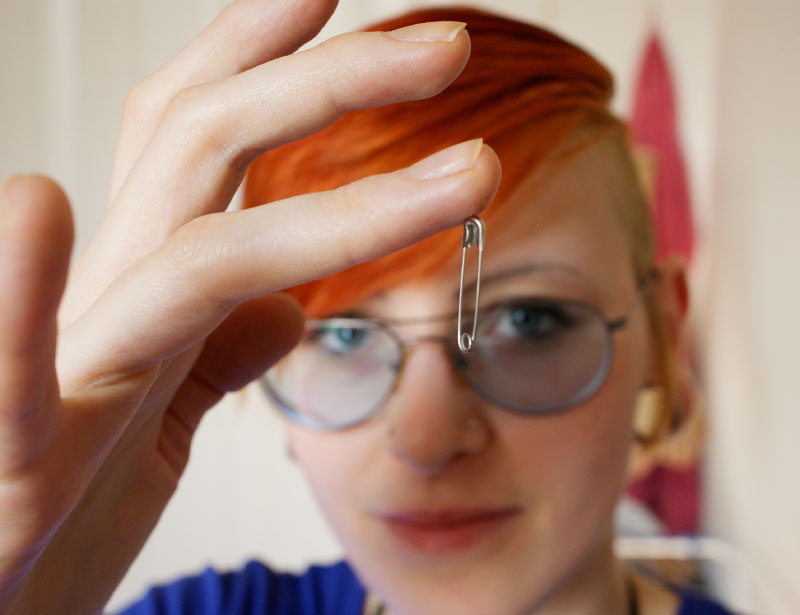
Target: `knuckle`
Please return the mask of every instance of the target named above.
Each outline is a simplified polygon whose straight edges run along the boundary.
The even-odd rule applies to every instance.
[[[258,13],[254,16],[253,0],[235,0],[225,5],[208,27],[209,30],[215,40],[235,40],[231,37],[241,37],[244,31],[253,26],[252,22],[256,19]]]
[[[321,73],[324,93],[330,106],[340,114],[405,98],[403,80],[389,78],[406,64],[406,59],[384,53],[375,44],[375,33],[351,33],[335,37],[318,46],[324,67]],[[419,80],[415,80],[412,87],[415,91],[429,86]]]
[[[358,98],[369,92],[373,84],[367,79],[368,75],[363,69],[364,60],[354,60],[355,56],[362,56],[354,53],[357,42],[358,35],[341,35],[322,43],[318,48],[321,65],[319,72],[319,85],[322,89],[323,102],[339,115],[355,110],[361,106],[357,103]]]
[[[333,190],[330,194],[331,202],[329,207],[321,206],[327,223],[330,228],[343,231],[338,233],[337,247],[344,262],[350,266],[360,263],[363,259],[359,257],[363,250],[366,234],[356,234],[349,231],[354,228],[367,228],[366,222],[367,212],[364,203],[365,196],[362,182],[354,182]]]
[[[153,96],[150,88],[149,80],[145,80],[135,85],[127,94],[123,106],[123,122],[126,123],[130,122],[137,123],[152,110],[153,106],[152,100]]]
[[[218,109],[211,103],[208,88],[203,85],[195,85],[181,90],[174,95],[167,105],[164,117],[165,128],[179,137],[183,144],[182,156],[187,159],[187,163],[193,166],[199,164],[200,160],[211,158],[221,160],[233,169],[239,171],[250,162],[247,152],[243,152],[232,145],[225,118],[230,114],[224,109]]]
[[[223,7],[215,19],[212,23],[212,27],[218,27],[224,32],[233,32],[237,26],[241,26],[240,20],[244,13],[245,6],[242,0],[234,0]]]
[[[334,189],[331,193],[332,206],[330,209],[329,216],[335,215],[338,219],[351,221],[356,224],[359,218],[363,217],[363,209],[362,205],[364,196],[362,183],[357,181]]]
[[[196,122],[201,114],[200,105],[199,86],[190,86],[177,91],[172,97],[167,104],[165,112],[165,120],[171,124],[178,124],[182,126],[186,126]]]
[[[318,50],[323,62],[328,65],[328,69],[321,67],[318,71],[314,71],[320,77],[316,86],[320,95],[322,106],[331,109],[336,115],[342,115],[348,111],[347,105],[341,100],[338,83],[342,69],[342,62],[340,45],[336,44],[336,39],[332,39],[321,44]]]
[[[165,246],[167,252],[169,269],[182,278],[192,275],[197,268],[202,266],[202,261],[207,250],[209,232],[207,219],[211,216],[201,216],[188,222],[175,231],[167,241]]]
[[[169,237],[165,245],[166,253],[166,262],[164,267],[172,287],[190,289],[191,294],[198,297],[205,305],[226,305],[231,301],[218,292],[213,282],[212,269],[226,259],[228,255],[223,242],[215,241],[217,218],[224,214],[209,214],[190,220]]]

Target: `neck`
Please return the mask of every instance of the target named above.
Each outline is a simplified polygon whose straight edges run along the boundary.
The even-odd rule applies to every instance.
[[[613,540],[610,538],[599,545],[592,557],[586,561],[581,569],[577,569],[543,600],[529,611],[529,615],[565,615],[575,613],[590,615],[628,615],[629,592],[624,568],[613,554]]]
[[[629,612],[629,590],[628,579],[629,575],[613,553],[613,540],[610,538],[600,545],[591,559],[583,566],[536,604],[526,611],[526,615],[573,615],[578,612],[584,615],[634,615]],[[372,594],[368,598],[364,611],[365,615],[391,615],[390,609],[383,605],[376,595]]]

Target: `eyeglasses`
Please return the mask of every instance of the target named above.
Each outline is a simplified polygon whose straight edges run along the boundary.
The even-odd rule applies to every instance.
[[[511,298],[483,307],[474,345],[469,354],[463,354],[456,341],[457,335],[420,337],[404,341],[394,329],[403,326],[457,319],[455,315],[419,319],[385,320],[355,317],[337,317],[307,321],[305,333],[298,346],[261,378],[262,387],[285,415],[302,426],[323,430],[343,429],[361,423],[378,411],[392,394],[401,375],[409,347],[420,342],[441,341],[446,346],[453,365],[472,389],[489,402],[512,412],[531,416],[557,413],[578,405],[596,393],[607,377],[614,354],[613,333],[627,325],[636,303],[620,318],[609,320],[596,307],[573,301],[521,296]]]

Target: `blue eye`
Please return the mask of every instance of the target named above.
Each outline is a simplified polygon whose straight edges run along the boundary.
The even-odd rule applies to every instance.
[[[316,331],[312,337],[312,340],[327,351],[336,354],[343,354],[354,351],[366,344],[369,338],[369,331],[362,328],[352,327],[330,327]]]

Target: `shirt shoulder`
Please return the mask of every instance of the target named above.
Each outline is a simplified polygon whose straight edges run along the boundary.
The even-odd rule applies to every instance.
[[[689,590],[681,588],[677,590],[680,596],[680,607],[677,615],[735,615],[715,601]]]
[[[221,573],[210,568],[195,576],[183,578],[168,584],[150,589],[141,600],[123,610],[121,615],[274,615],[288,613],[300,615],[361,615],[365,598],[365,592],[352,570],[345,562],[324,566],[312,566],[301,574],[278,573],[258,561],[250,561],[239,571]]]

